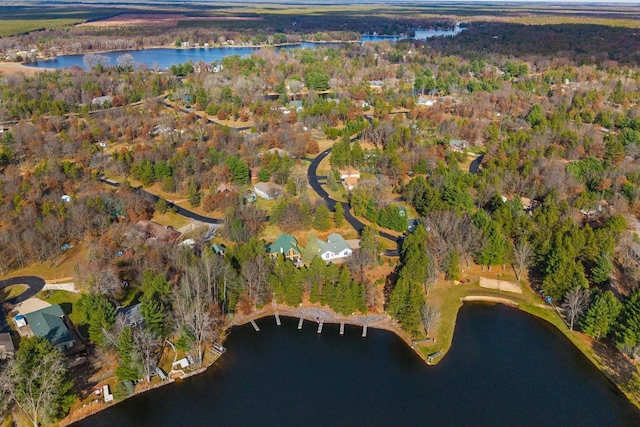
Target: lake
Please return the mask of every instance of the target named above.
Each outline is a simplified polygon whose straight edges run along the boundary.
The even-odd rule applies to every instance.
[[[210,48],[203,48],[183,49],[165,48],[107,52],[99,54],[106,56],[109,60],[108,65],[113,66],[117,64],[117,58],[125,54],[132,55],[136,64],[141,64],[152,69],[166,69],[171,66],[190,61],[194,63],[201,61],[208,63],[222,59],[228,56],[238,55],[242,57],[250,55],[260,48],[254,47],[214,47]],[[85,54],[77,55],[61,55],[54,59],[38,61],[24,65],[39,68],[65,68],[75,66],[86,68],[83,61]],[[457,27],[453,30],[416,30],[415,39],[423,39],[440,36],[453,36],[465,29]],[[305,42],[283,48],[287,50],[302,48],[313,48],[339,45],[339,43],[318,43]],[[371,42],[389,41],[393,42],[407,38],[399,36],[388,37],[384,36],[362,36],[362,43]]]
[[[459,314],[452,348],[438,366],[427,366],[407,345],[391,332],[369,329],[367,338],[361,338],[361,328],[347,326],[343,337],[339,335],[339,325],[325,325],[322,334],[317,334],[315,324],[306,321],[303,330],[297,330],[297,319],[283,318],[281,327],[276,326],[273,317],[258,320],[261,332],[255,332],[250,325],[234,328],[226,343],[227,352],[204,374],[129,399],[76,424],[89,427],[104,426],[353,426],[427,425],[452,426],[639,426],[640,412],[559,332],[545,322],[509,307],[466,303]]]

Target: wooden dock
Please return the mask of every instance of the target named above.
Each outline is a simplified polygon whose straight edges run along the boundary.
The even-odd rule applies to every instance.
[[[277,326],[281,326],[281,321],[278,313],[275,313],[275,318],[276,324]]]
[[[345,324],[346,323],[342,322],[340,324],[340,335],[344,335],[344,330]]]
[[[322,331],[323,326],[323,322],[321,320],[318,325],[317,333],[320,334]]]
[[[261,331],[260,330],[258,326],[254,320],[250,320],[252,321],[250,322],[255,330],[257,332]]]
[[[362,333],[362,337],[366,337],[367,335],[367,326],[366,323],[363,327]]]
[[[298,328],[296,329],[301,330],[303,326],[303,324],[304,318],[303,320],[302,316],[299,320],[298,324]]]

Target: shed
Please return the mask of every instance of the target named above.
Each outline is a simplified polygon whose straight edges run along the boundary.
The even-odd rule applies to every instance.
[[[9,333],[0,333],[0,360],[4,359],[13,355],[15,350],[11,336]]]

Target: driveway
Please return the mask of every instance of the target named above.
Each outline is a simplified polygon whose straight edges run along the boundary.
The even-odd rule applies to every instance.
[[[166,201],[167,206],[172,209],[178,214],[188,218],[208,224],[222,224],[223,220],[206,217],[181,207],[169,201]],[[134,187],[133,190],[147,197],[154,202],[160,201],[160,197],[146,191],[140,187]],[[108,179],[104,178],[100,178],[100,181],[111,186],[115,187],[119,187],[121,183]]]
[[[4,302],[6,303],[14,305],[22,302],[34,296],[44,288],[46,282],[42,278],[34,276],[20,276],[0,281],[0,290],[13,285],[26,285],[29,287],[23,293]],[[10,329],[3,313],[0,313],[0,333],[9,332]]]
[[[360,221],[351,213],[349,204],[345,202],[339,202],[331,198],[327,192],[322,187],[319,181],[320,178],[325,179],[327,177],[319,177],[317,174],[317,169],[321,161],[331,152],[331,147],[317,155],[310,163],[307,173],[309,183],[313,190],[324,200],[331,211],[335,211],[335,207],[336,203],[341,203],[343,207],[345,220],[359,233],[361,232],[365,225],[365,224]],[[394,243],[398,246],[400,242],[400,239],[388,233],[379,231],[380,236]],[[397,249],[384,251],[386,256],[398,256],[399,253]]]

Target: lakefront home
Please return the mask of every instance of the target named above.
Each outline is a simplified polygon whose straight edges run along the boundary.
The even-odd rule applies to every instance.
[[[71,348],[75,345],[76,341],[71,331],[67,325],[68,320],[60,305],[53,305],[24,315],[33,333],[36,337],[43,337],[49,341],[55,348],[62,352]]]
[[[295,237],[288,234],[281,234],[275,242],[267,246],[267,251],[270,257],[274,259],[278,257],[281,254],[287,259],[294,262],[300,262],[302,254]]]
[[[331,233],[328,237],[326,242],[318,239],[320,246],[320,256],[323,260],[328,261],[345,258],[352,256],[353,250],[341,235],[336,233]]]

